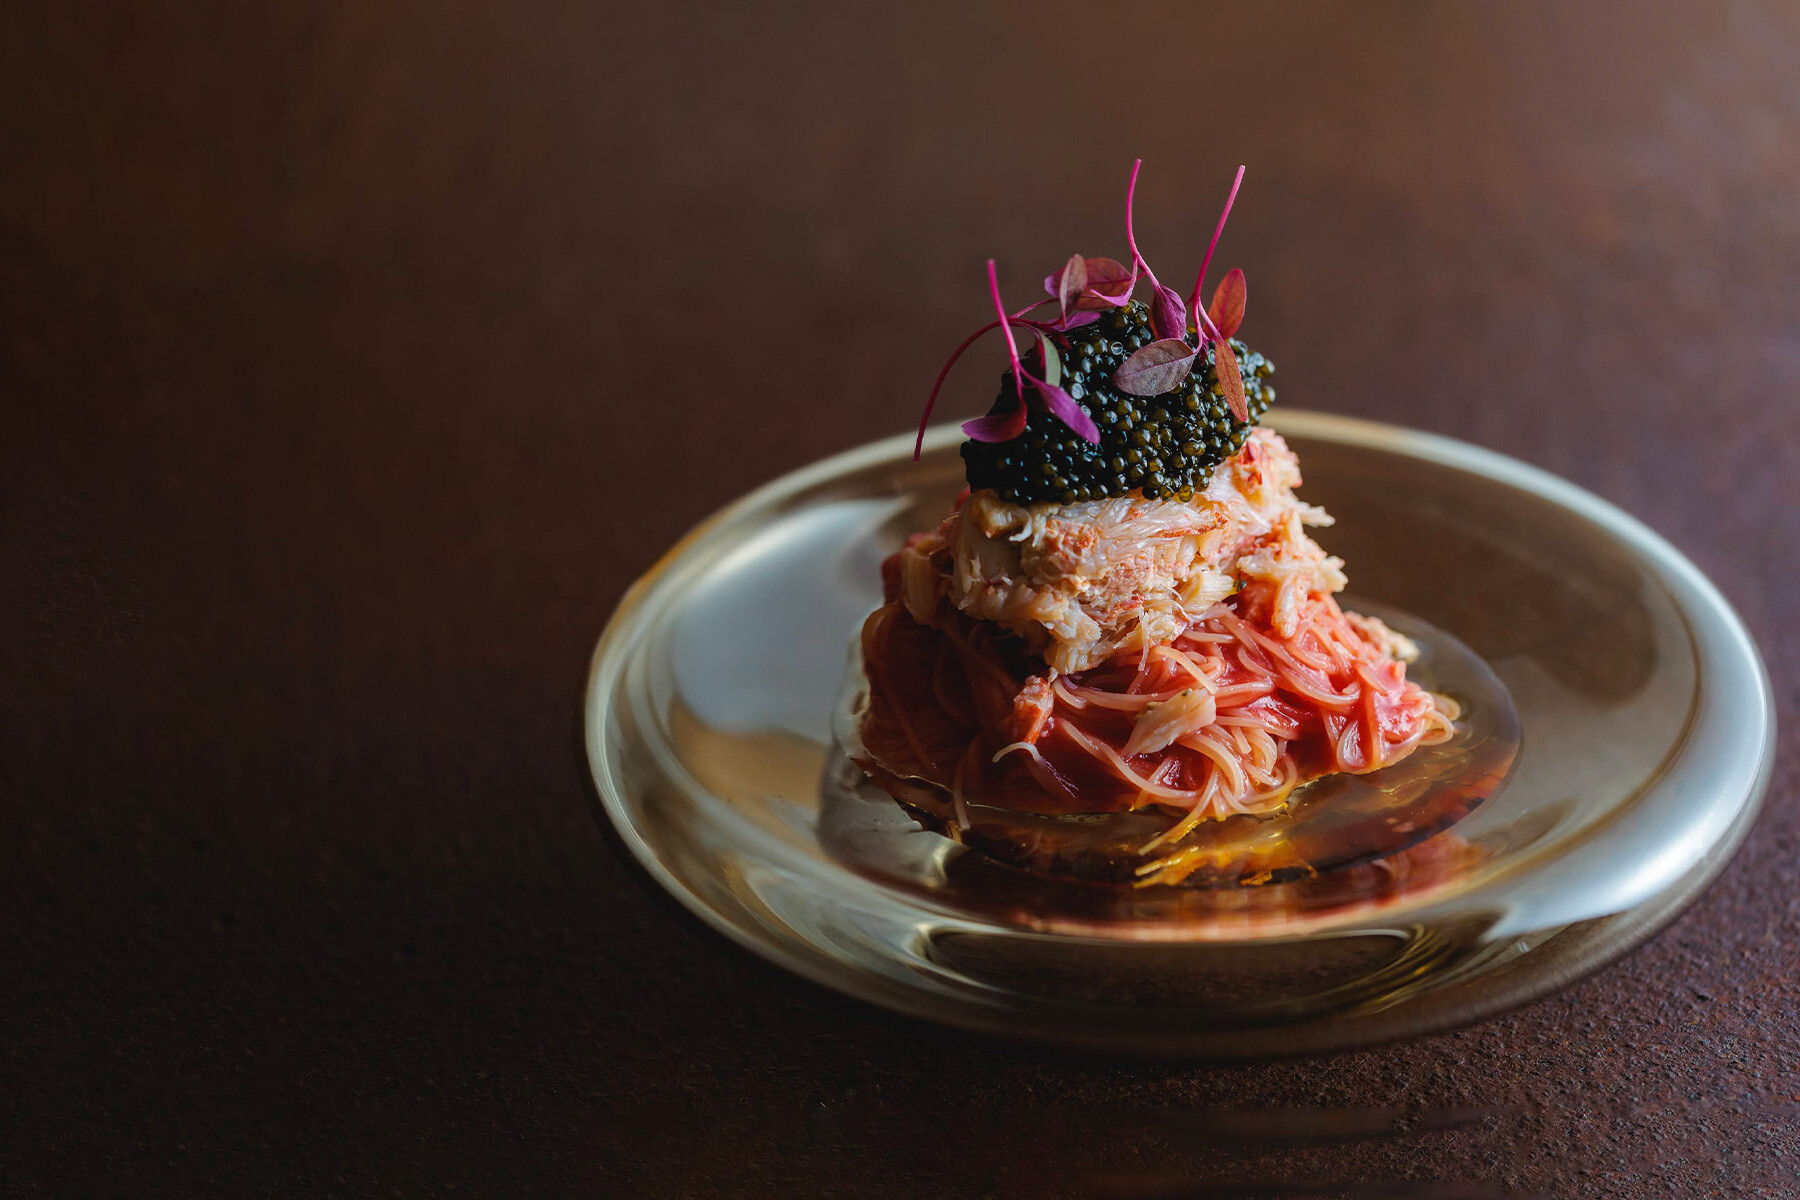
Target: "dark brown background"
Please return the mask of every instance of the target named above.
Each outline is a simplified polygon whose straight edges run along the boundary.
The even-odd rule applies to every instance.
[[[1202,1182],[1208,1195],[1298,1195],[1305,1182],[1462,1181],[1467,1195],[1796,1196],[1800,1102],[1796,754],[1785,746],[1762,824],[1712,893],[1644,950],[1554,998],[1475,1028],[1334,1058],[1229,1067],[1071,1059],[946,1035],[790,982],[698,932],[616,860],[589,815],[575,713],[588,650],[625,585],[692,522],[759,480],[912,421],[942,354],[984,315],[980,262],[994,255],[1015,298],[1070,251],[1118,253],[1122,179],[1141,153],[1140,238],[1152,261],[1193,266],[1234,165],[1251,167],[1221,258],[1250,273],[1249,338],[1279,362],[1281,403],[1384,418],[1472,439],[1565,474],[1643,516],[1719,581],[1766,651],[1785,723],[1800,717],[1800,421],[1800,16],[1792,5],[1373,5],[691,6],[340,4],[41,5],[0,18],[2,372],[0,1120],[8,1192],[268,1194],[1085,1195],[1127,1170]],[[1199,1105],[1215,1138],[1159,1125],[1157,1109]],[[992,364],[960,377],[950,416],[974,410]]]

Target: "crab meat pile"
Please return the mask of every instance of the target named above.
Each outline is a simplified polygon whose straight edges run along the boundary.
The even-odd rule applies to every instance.
[[[901,595],[912,618],[928,626],[942,603],[1019,635],[1058,673],[1082,672],[1126,652],[1144,653],[1172,642],[1214,604],[1254,581],[1273,588],[1272,627],[1279,636],[1291,636],[1307,599],[1339,592],[1346,585],[1340,560],[1326,555],[1304,529],[1332,523],[1327,513],[1294,497],[1301,478],[1296,456],[1273,430],[1256,429],[1239,452],[1215,470],[1206,488],[1190,501],[1131,497],[1067,504],[1009,505],[990,491],[977,491],[934,531],[915,536],[899,554]]]

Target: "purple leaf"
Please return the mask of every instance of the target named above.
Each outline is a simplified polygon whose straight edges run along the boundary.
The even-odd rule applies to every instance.
[[[1071,430],[1090,444],[1098,444],[1100,438],[1099,431],[1090,417],[1064,389],[1046,381],[1032,380],[1039,395],[1049,410]]]
[[[1228,272],[1215,291],[1208,313],[1212,323],[1224,337],[1229,338],[1235,335],[1243,321],[1247,299],[1247,285],[1243,270],[1234,268]]]
[[[1158,339],[1181,339],[1185,337],[1187,322],[1186,308],[1179,294],[1165,285],[1157,284],[1155,290],[1152,311],[1152,329]]]
[[[1097,311],[1077,311],[1071,313],[1065,318],[1055,321],[1041,323],[1041,327],[1057,332],[1064,332],[1091,324],[1099,320],[1101,314]]]
[[[1247,296],[1247,287],[1243,270],[1234,267],[1226,275],[1215,292],[1208,312],[1213,326],[1226,338],[1233,337],[1241,325],[1244,315]]]
[[[1119,307],[1128,302],[1137,280],[1135,270],[1129,269],[1116,260],[1105,257],[1088,257],[1085,262],[1087,273],[1086,290],[1076,307],[1084,310],[1095,311],[1104,308]]]
[[[1066,318],[1071,307],[1076,303],[1087,286],[1088,280],[1085,259],[1079,254],[1074,254],[1068,260],[1060,275],[1056,292],[1061,316]]]
[[[1013,406],[1010,412],[992,414],[966,422],[962,426],[964,433],[973,440],[985,442],[1002,442],[1012,440],[1024,432],[1027,421],[1027,407],[1021,402]]]
[[[1128,302],[1136,283],[1136,274],[1112,258],[1097,256],[1083,259],[1087,277],[1084,289],[1071,307],[1081,311],[1094,311],[1121,306]],[[1047,276],[1044,282],[1045,289],[1053,299],[1059,296],[1060,273]]]
[[[1215,371],[1220,387],[1235,418],[1241,422],[1248,422],[1249,414],[1239,366],[1229,342],[1222,339],[1213,343]]]
[[[1169,338],[1154,341],[1142,347],[1125,360],[1114,374],[1114,382],[1122,391],[1139,396],[1161,395],[1179,385],[1189,373],[1198,351],[1183,339]]]

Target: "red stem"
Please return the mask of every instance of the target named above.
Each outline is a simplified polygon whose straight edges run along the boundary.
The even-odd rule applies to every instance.
[[[1205,277],[1215,250],[1221,236],[1245,173],[1245,167],[1240,164],[1201,266],[1188,305],[1196,313],[1196,328],[1211,328],[1210,319],[1203,324],[1199,318],[1202,314],[1201,299]],[[1214,329],[1215,337],[1218,330]]]
[[[919,461],[922,454],[922,440],[935,405],[936,400],[949,373],[964,352],[983,335],[1000,325],[1001,321],[993,321],[984,325],[966,338],[954,351],[936,379],[920,422],[915,443],[914,461]],[[1044,300],[1030,305],[1007,317],[1008,324],[1018,320],[1031,311],[1050,301]]]
[[[1126,204],[1126,229],[1128,242],[1133,258],[1132,270],[1134,287],[1137,269],[1141,266],[1152,285],[1153,291],[1160,286],[1152,269],[1139,252],[1135,239],[1133,225],[1133,207],[1135,188],[1142,162],[1141,158],[1134,161],[1128,185]]]
[[[991,298],[997,315],[997,323],[1001,326],[1008,345],[1009,357],[1019,401],[1024,402],[1024,386],[1023,369],[1012,332],[1011,318],[1004,308],[998,285],[995,260],[988,259],[986,265]]]

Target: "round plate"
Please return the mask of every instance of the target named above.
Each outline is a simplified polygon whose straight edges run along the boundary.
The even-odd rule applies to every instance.
[[[587,751],[604,814],[648,875],[713,928],[767,959],[858,998],[966,1028],[1081,1047],[1238,1057],[1343,1048],[1481,1018],[1557,987],[1641,941],[1691,901],[1722,868],[1747,831],[1767,783],[1775,735],[1767,674],[1742,624],[1709,582],[1666,542],[1616,507],[1533,466],[1450,439],[1340,417],[1285,411],[1268,418],[1301,457],[1305,498],[1338,518],[1318,539],[1346,562],[1353,593],[1389,614],[1447,631],[1487,662],[1515,703],[1521,738],[1510,778],[1449,827],[1390,856],[1291,884],[1187,892],[1145,922],[1141,902],[1109,921],[1124,884],[1086,884],[1075,908],[1100,915],[1077,925],[1042,917],[1070,903],[1031,900],[1042,881],[990,868],[972,893],[966,852],[866,789],[834,748],[832,726],[856,629],[879,600],[878,564],[909,533],[936,525],[962,485],[958,429],[934,428],[916,464],[910,435],[879,441],[785,476],[722,510],[678,543],[624,598],[596,649],[585,698]],[[893,869],[872,870],[844,845],[881,845]]]

